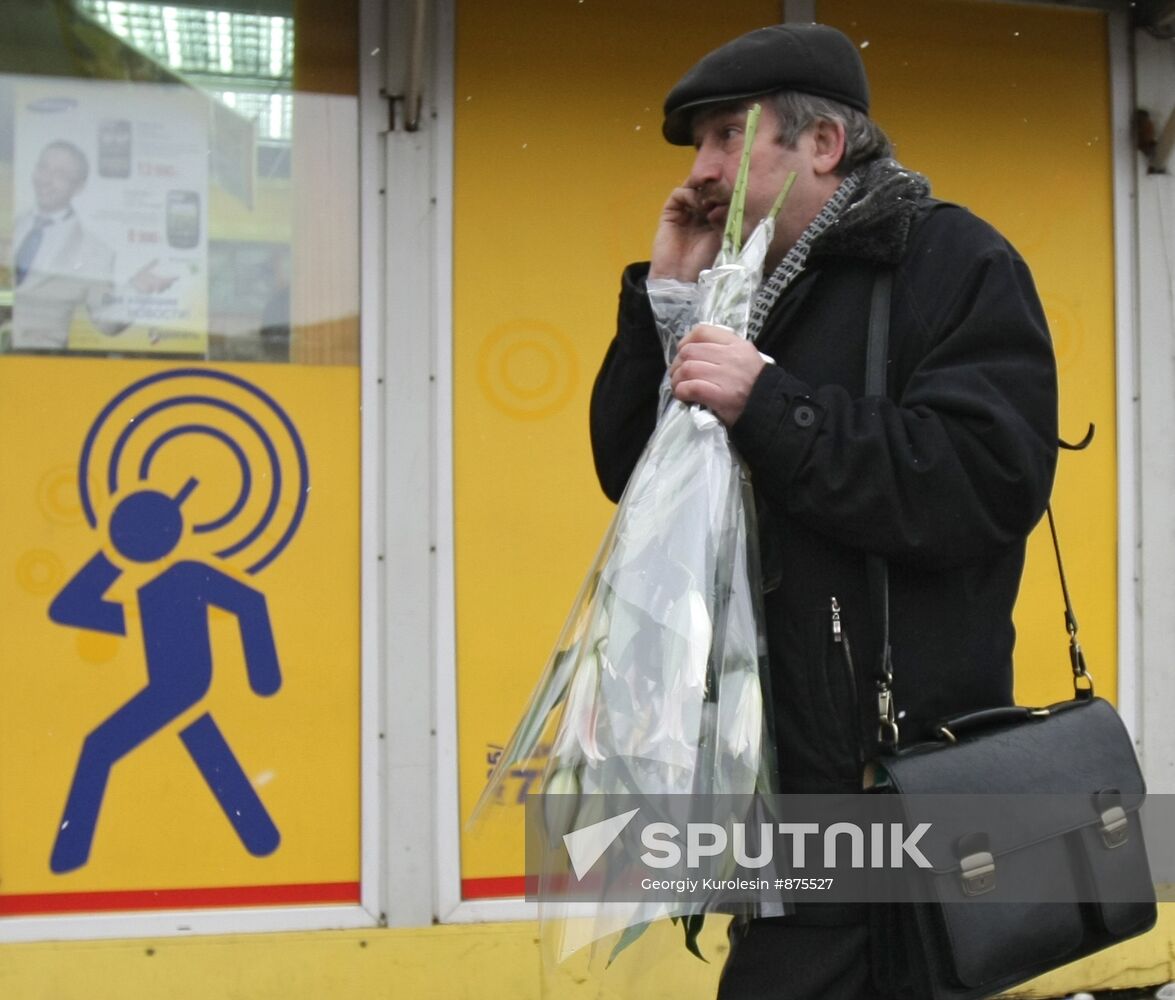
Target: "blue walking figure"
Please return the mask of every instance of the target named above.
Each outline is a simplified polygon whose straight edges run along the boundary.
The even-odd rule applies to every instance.
[[[104,794],[113,764],[201,700],[211,688],[212,657],[207,610],[214,605],[237,616],[250,686],[257,695],[270,696],[281,687],[281,672],[264,594],[199,561],[179,560],[137,590],[148,678],[147,685],[88,735],[83,744],[51,857],[51,871],[64,874],[87,863]],[[272,853],[281,841],[279,832],[211,715],[206,712],[182,730],[179,736],[246,849],[256,857]],[[153,490],[140,490],[119,501],[110,520],[110,538],[116,550],[128,560],[148,564],[163,559],[178,546],[184,527],[181,505],[198,483],[193,477],[175,497]],[[127,634],[122,604],[103,597],[122,571],[100,551],[69,581],[52,602],[48,616],[59,624],[120,635]]]

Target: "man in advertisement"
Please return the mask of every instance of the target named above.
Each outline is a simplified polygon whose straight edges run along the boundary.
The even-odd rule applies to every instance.
[[[15,350],[67,350],[70,330],[79,311],[83,311],[91,324],[107,337],[121,333],[131,322],[123,301],[127,294],[151,295],[167,290],[176,279],[154,273],[154,261],[134,274],[122,289],[114,287],[115,252],[87,228],[74,205],[74,199],[88,181],[90,167],[85,153],[76,145],[62,138],[44,145],[31,176],[36,209],[18,217],[13,230],[11,268],[13,303],[11,345]]]

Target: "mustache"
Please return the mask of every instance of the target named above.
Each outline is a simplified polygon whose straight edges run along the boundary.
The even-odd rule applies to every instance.
[[[698,199],[703,212],[708,212],[716,207],[729,204],[733,193],[732,189],[726,184],[719,182],[710,182],[697,187]]]

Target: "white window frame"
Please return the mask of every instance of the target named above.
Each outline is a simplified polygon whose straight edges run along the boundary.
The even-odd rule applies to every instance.
[[[247,933],[307,931],[373,927],[383,922],[388,895],[396,880],[382,878],[387,869],[383,832],[385,795],[382,685],[385,637],[379,609],[386,593],[383,527],[379,501],[383,487],[382,366],[386,363],[382,320],[383,226],[380,217],[380,140],[386,117],[380,92],[380,61],[367,52],[360,64],[359,130],[360,134],[359,169],[361,228],[360,356],[361,360],[361,590],[360,775],[361,816],[360,897],[359,905],[277,906],[0,918],[0,943],[150,938]],[[361,37],[369,37],[383,21],[383,0],[361,0]]]

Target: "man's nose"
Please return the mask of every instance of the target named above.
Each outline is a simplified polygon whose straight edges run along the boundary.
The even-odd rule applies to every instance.
[[[724,165],[724,158],[721,151],[708,143],[704,143],[698,150],[686,185],[695,188],[721,179]]]

